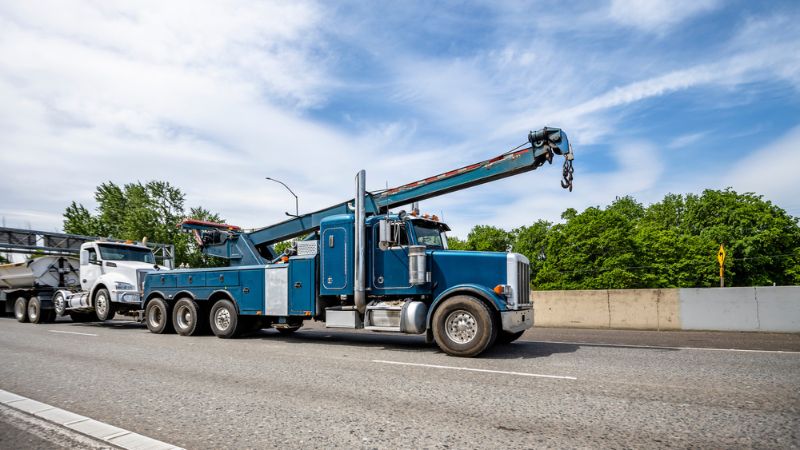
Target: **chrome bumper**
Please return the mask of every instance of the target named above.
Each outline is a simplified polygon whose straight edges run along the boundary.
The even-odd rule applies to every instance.
[[[504,311],[499,314],[501,314],[502,330],[513,333],[531,328],[533,325],[533,309],[524,309],[526,310]]]
[[[138,291],[112,291],[112,301],[118,303],[135,304],[139,304],[141,301],[141,297]]]

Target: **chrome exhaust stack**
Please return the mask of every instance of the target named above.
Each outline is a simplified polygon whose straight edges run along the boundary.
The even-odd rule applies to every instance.
[[[365,184],[365,170],[362,170],[357,173],[356,180],[355,215],[355,220],[354,271],[354,304],[359,313],[364,314],[366,310],[365,263],[365,197],[366,193]]]

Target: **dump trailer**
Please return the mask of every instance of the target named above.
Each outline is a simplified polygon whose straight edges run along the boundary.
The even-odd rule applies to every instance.
[[[547,128],[528,134],[528,146],[501,154],[497,157],[398,187],[375,192],[366,192],[364,170],[357,174],[354,199],[250,232],[232,225],[186,220],[180,226],[193,235],[205,254],[230,260],[229,267],[182,270],[146,274],[144,284],[145,323],[152,333],[176,332],[190,337],[209,328],[217,337],[232,338],[247,330],[270,327],[287,334],[299,329],[306,320],[324,321],[327,327],[415,334],[422,334],[451,356],[476,356],[496,343],[511,343],[534,323],[530,294],[529,260],[519,253],[457,251],[448,249],[446,233],[450,228],[436,216],[420,215],[417,210],[392,212],[397,208],[451,192],[534,170],[558,155],[564,155],[562,187],[572,190],[572,168],[573,154],[566,134],[559,129]],[[293,246],[281,255],[275,251],[274,244],[294,238]]]
[[[3,313],[13,312],[19,322],[50,323],[58,316],[68,315],[75,321],[109,320],[116,314],[141,315],[142,307],[141,290],[146,272],[166,270],[174,265],[174,246],[165,244],[153,244],[60,233],[0,227],[0,253],[24,255],[26,259],[21,262],[0,265],[0,300]]]

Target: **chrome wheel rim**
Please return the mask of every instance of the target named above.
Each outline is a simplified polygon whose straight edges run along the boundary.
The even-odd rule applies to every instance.
[[[64,314],[65,310],[65,302],[64,298],[62,294],[57,294],[54,301],[55,309],[56,313],[58,316],[62,316]]]
[[[15,316],[18,318],[24,317],[26,309],[25,308],[24,302],[17,301],[16,303],[15,301]]]
[[[215,323],[218,330],[223,331],[227,330],[231,323],[231,315],[229,311],[225,308],[221,308],[216,311],[215,316]]]
[[[31,321],[35,321],[37,319],[38,315],[36,309],[33,304],[29,302],[28,309],[28,316]]]
[[[100,293],[96,298],[95,306],[97,311],[101,316],[105,316],[107,312],[108,302],[105,294]]]
[[[189,307],[183,305],[178,308],[176,319],[177,317],[177,323],[181,329],[189,328],[192,320],[192,313]]]
[[[445,321],[445,328],[448,338],[459,344],[466,344],[472,341],[478,335],[478,325],[474,316],[466,310],[458,310],[449,314]]]
[[[162,309],[156,306],[151,308],[149,314],[148,319],[150,323],[153,328],[157,328],[161,326],[163,319],[163,314]]]

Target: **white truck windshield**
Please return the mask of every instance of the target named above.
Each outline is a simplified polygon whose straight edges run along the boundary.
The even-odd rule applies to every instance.
[[[151,264],[155,264],[155,259],[153,253],[148,249],[129,246],[119,246],[115,245],[101,244],[99,247],[102,259],[108,261],[132,261],[143,262]]]

